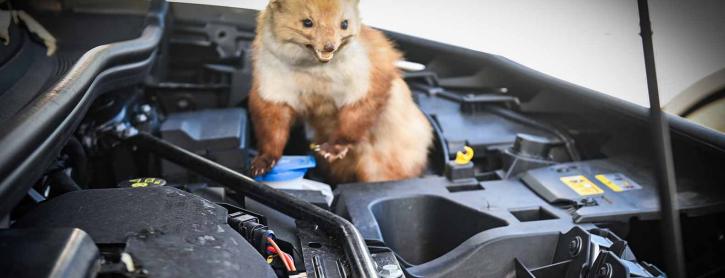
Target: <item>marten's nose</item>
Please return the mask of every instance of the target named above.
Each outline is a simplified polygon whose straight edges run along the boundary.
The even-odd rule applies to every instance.
[[[336,50],[336,46],[335,48],[334,44],[330,43],[326,43],[324,46],[324,51],[327,52],[332,52]]]

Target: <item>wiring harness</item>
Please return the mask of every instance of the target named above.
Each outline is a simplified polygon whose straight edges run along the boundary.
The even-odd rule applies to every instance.
[[[232,228],[241,234],[252,246],[256,248],[261,255],[265,257],[268,263],[273,265],[277,259],[282,263],[287,272],[296,272],[297,270],[292,256],[282,250],[277,243],[276,238],[273,231],[269,229],[266,225],[260,223],[260,219],[256,216],[248,214],[242,211],[230,213],[228,222]]]

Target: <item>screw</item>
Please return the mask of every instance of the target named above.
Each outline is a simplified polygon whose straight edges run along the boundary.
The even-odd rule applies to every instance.
[[[597,273],[597,277],[600,278],[607,278],[611,277],[612,271],[612,267],[610,263],[606,263],[604,266],[600,267]]]
[[[576,236],[575,238],[570,241],[568,246],[568,250],[570,257],[573,257],[579,254],[580,250],[581,250],[582,240],[580,236]]]

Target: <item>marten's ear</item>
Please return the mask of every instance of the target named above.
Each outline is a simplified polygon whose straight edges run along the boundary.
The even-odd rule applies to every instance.
[[[279,10],[281,9],[283,0],[270,0],[269,5],[270,8],[274,10]]]

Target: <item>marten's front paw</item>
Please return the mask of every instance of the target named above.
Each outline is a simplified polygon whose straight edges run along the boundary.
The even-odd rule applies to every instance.
[[[250,174],[254,177],[260,176],[265,174],[273,168],[276,163],[276,159],[269,155],[263,154],[256,156],[253,160],[251,164],[250,170]]]
[[[343,159],[347,154],[350,148],[350,145],[334,144],[328,143],[324,143],[315,148],[315,151],[321,156],[329,162],[332,162],[336,160]]]

